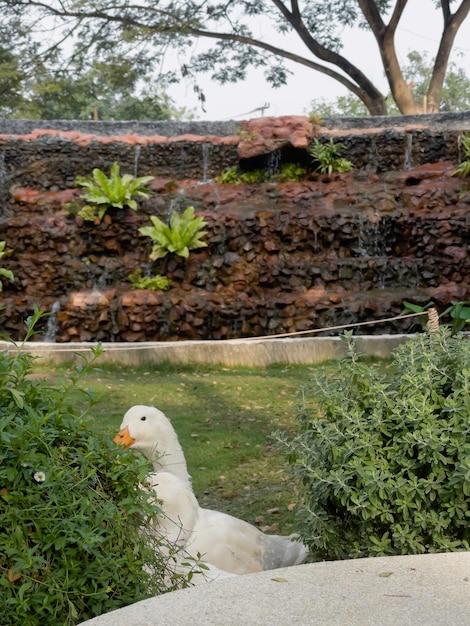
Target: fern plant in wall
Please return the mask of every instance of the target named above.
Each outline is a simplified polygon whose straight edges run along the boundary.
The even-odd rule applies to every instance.
[[[137,207],[136,197],[149,198],[147,186],[154,176],[135,177],[129,174],[120,175],[119,163],[113,162],[109,177],[98,168],[93,169],[91,179],[86,177],[77,177],[76,184],[87,190],[82,197],[88,202],[78,213],[83,219],[92,221],[97,217],[101,220],[108,209],[112,207],[121,209],[128,207],[135,211]]]
[[[151,216],[152,226],[138,228],[140,233],[151,238],[154,243],[149,259],[154,260],[165,257],[169,253],[174,253],[179,256],[187,258],[190,250],[208,246],[206,243],[200,239],[208,233],[204,229],[206,222],[202,216],[195,216],[195,208],[191,206],[186,208],[181,215],[175,211],[172,212],[169,225],[166,224],[156,216]]]
[[[463,155],[463,159],[460,164],[456,167],[452,173],[453,176],[458,175],[465,177],[470,176],[470,132],[461,137],[461,147]]]
[[[353,164],[348,160],[342,157],[341,156],[341,152],[344,147],[342,143],[335,143],[332,139],[327,143],[323,143],[315,138],[309,151],[311,155],[316,163],[316,170],[322,174],[331,174],[335,172],[341,173],[351,171],[353,168]]]
[[[14,276],[13,272],[5,268],[0,267],[0,293],[3,289],[3,285],[1,279],[4,278],[14,283]],[[6,255],[9,252],[6,248],[6,241],[0,241],[0,259]]]

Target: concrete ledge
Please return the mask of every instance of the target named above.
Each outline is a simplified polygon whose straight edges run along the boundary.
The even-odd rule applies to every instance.
[[[347,353],[347,347],[340,337],[317,337],[313,338],[294,338],[210,341],[156,342],[133,343],[103,343],[104,354],[100,357],[100,361],[130,365],[160,364],[166,362],[178,364],[205,364],[233,366],[252,366],[265,367],[275,363],[296,364],[312,364],[342,356]],[[11,353],[18,349],[27,351],[33,355],[55,363],[59,363],[74,360],[77,353],[88,353],[97,343],[53,343],[31,342],[17,346],[5,341],[0,341],[0,350],[7,350]],[[392,350],[412,336],[404,334],[386,335],[356,336],[355,340],[360,353],[383,358],[389,356]]]
[[[390,557],[314,563],[222,580],[158,596],[84,622],[88,626],[218,626],[263,626],[320,625],[337,626],[356,625],[367,626],[467,626],[470,622],[470,552]]]

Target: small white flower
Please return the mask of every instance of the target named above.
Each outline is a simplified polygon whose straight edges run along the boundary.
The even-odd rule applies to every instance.
[[[36,482],[43,482],[46,480],[46,476],[44,472],[42,471],[38,471],[34,473],[33,477]]]

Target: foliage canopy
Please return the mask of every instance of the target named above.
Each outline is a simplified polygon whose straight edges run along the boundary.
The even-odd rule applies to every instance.
[[[83,58],[79,56],[68,59],[57,49],[51,49],[49,53],[39,54],[39,44],[34,41],[30,30],[24,31],[19,18],[0,24],[0,116],[6,118],[96,120],[146,120],[179,119],[192,116],[185,108],[177,108],[165,92],[162,85],[148,78],[153,64],[142,57],[126,58],[118,51],[109,58]],[[11,46],[13,40],[16,46]]]
[[[193,79],[200,72],[208,72],[213,79],[222,83],[244,79],[249,66],[262,68],[269,83],[274,86],[285,84],[290,71],[285,62],[297,63],[322,73],[337,81],[358,97],[372,115],[387,115],[387,99],[373,81],[352,60],[352,51],[345,49],[342,34],[346,28],[357,26],[370,32],[375,39],[392,97],[401,113],[437,112],[440,106],[443,84],[456,34],[470,11],[470,0],[435,0],[425,10],[439,10],[442,18],[442,34],[438,45],[426,95],[426,106],[417,100],[403,73],[395,43],[395,37],[409,0],[352,0],[312,2],[284,2],[280,0],[231,0],[226,3],[207,4],[191,1],[177,4],[171,0],[135,4],[122,0],[110,4],[104,0],[0,0],[0,6],[5,16],[22,24],[25,33],[52,22],[57,39],[42,51],[47,57],[61,49],[63,40],[74,41],[72,58],[85,64],[86,58],[109,62],[114,57],[124,58],[134,68],[151,62],[155,68],[163,59],[168,48],[178,49],[182,59],[179,74]],[[203,52],[193,53],[193,45],[198,38],[208,43]],[[261,22],[269,37],[256,35]],[[179,80],[175,71],[166,76],[170,80]],[[299,39],[305,52],[298,52]],[[201,91],[195,80],[195,90]]]

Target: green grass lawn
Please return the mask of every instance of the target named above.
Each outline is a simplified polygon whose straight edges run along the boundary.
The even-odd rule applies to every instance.
[[[295,430],[295,417],[296,398],[299,388],[309,380],[313,366],[273,366],[266,368],[236,368],[205,366],[182,367],[168,364],[143,368],[105,364],[82,377],[80,387],[92,389],[101,398],[90,416],[97,428],[113,437],[118,430],[124,413],[134,404],[154,405],[163,411],[172,421],[185,453],[195,492],[202,506],[219,509],[258,525],[261,529],[286,534],[292,531],[293,512],[298,499],[295,482],[286,470],[286,461],[270,444],[269,434],[278,429]],[[47,377],[50,384],[60,378],[66,377],[72,366],[45,364],[37,360],[34,369],[35,375]],[[83,396],[78,393],[76,402],[83,402]]]

